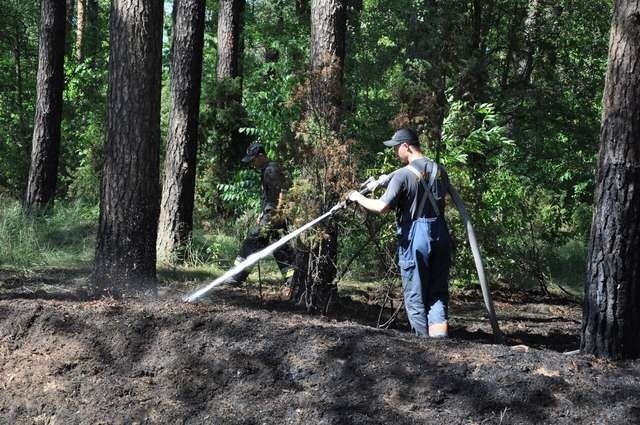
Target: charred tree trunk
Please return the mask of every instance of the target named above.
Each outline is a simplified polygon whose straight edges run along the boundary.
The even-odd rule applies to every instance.
[[[183,257],[184,249],[190,240],[193,223],[193,215],[198,129],[198,121],[200,98],[204,33],[204,20],[205,4],[204,0],[175,0],[174,5],[171,56],[171,109],[169,121],[169,132],[166,153],[158,239],[158,255],[161,260],[170,260]]]
[[[640,193],[637,189],[640,185],[640,75],[636,68],[640,52],[640,1],[616,0],[609,43],[609,59],[604,92],[600,150],[595,198],[595,209],[591,228],[583,315],[581,352],[609,358],[630,358],[640,356],[640,237]]]
[[[101,190],[100,219],[98,232],[94,276],[97,289],[116,293],[156,289],[156,241],[158,222],[160,189],[159,184],[160,102],[163,5],[162,0],[114,0],[111,7],[110,22],[110,53],[106,140]]]
[[[342,0],[311,0],[310,83],[307,105],[307,126],[315,141],[315,156],[307,159],[308,178],[318,190],[317,199],[323,200],[311,209],[317,208],[313,215],[318,216],[332,207],[339,201],[339,193],[335,180],[327,177],[333,173],[329,169],[336,159],[330,156],[340,151],[329,146],[339,141],[339,135],[343,117],[343,74],[345,54],[346,19],[346,2]],[[298,302],[304,302],[309,310],[326,311],[337,296],[337,289],[334,282],[337,272],[337,225],[331,220],[323,222],[316,231],[317,237],[311,239],[310,247],[301,250],[296,263],[297,274],[294,278],[294,299]]]
[[[25,209],[29,212],[51,207],[53,203],[56,185],[61,133],[62,101],[64,82],[65,17],[65,0],[41,0],[41,13],[39,55],[37,77],[37,96],[32,143],[31,158],[25,201]]]
[[[217,175],[221,181],[226,181],[231,171],[237,168],[239,158],[241,158],[247,146],[240,139],[239,128],[243,127],[243,116],[241,104],[242,96],[241,62],[242,48],[241,34],[245,0],[220,0],[219,4],[217,36],[218,42],[218,54],[216,70],[217,78],[217,93],[216,100],[219,117],[216,122],[218,140],[216,152],[218,157],[218,166]]]

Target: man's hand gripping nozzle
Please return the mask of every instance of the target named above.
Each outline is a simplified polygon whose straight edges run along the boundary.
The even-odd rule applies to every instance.
[[[362,195],[367,195],[375,191],[379,187],[386,187],[391,179],[392,174],[382,175],[377,178],[373,177],[374,176],[370,177],[364,182],[360,185],[360,190],[358,191],[353,190],[346,193],[344,197],[344,200],[334,207],[331,211],[343,208],[356,201],[352,198],[352,194],[358,193]]]

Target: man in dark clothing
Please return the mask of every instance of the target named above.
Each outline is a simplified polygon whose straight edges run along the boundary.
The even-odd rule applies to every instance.
[[[448,284],[451,243],[444,215],[445,204],[444,196],[449,190],[448,176],[444,168],[422,154],[418,138],[414,131],[404,128],[396,132],[390,140],[383,143],[387,146],[393,147],[397,156],[406,166],[394,172],[383,195],[378,199],[368,198],[355,191],[349,193],[348,198],[371,211],[382,213],[395,208],[399,249],[399,264],[403,285],[405,306],[411,327],[418,335],[434,337],[446,337],[448,333]]]
[[[279,209],[283,190],[286,190],[286,176],[277,162],[268,160],[263,145],[254,142],[248,148],[242,162],[249,163],[255,168],[261,171],[261,213],[259,217],[257,227],[250,230],[247,236],[242,242],[239,254],[235,261],[236,265],[245,260],[249,255],[262,249],[279,239],[286,234],[286,220],[282,216]],[[281,272],[286,280],[291,279],[294,271],[293,266],[294,254],[292,249],[289,245],[285,245],[274,252],[274,256]],[[245,269],[225,282],[236,286],[242,284],[250,273],[250,269]]]

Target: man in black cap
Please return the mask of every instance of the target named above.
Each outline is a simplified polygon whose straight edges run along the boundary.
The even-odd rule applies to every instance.
[[[286,190],[286,184],[287,180],[283,171],[277,162],[269,160],[263,146],[258,143],[252,143],[248,148],[241,162],[248,163],[261,172],[261,213],[259,217],[257,228],[251,229],[241,245],[240,252],[235,262],[236,265],[245,260],[249,255],[262,249],[279,239],[286,234],[286,222],[279,209],[283,190]],[[289,245],[285,245],[274,252],[274,256],[280,270],[287,282],[293,277],[293,266],[294,254],[292,249]],[[251,271],[246,269],[227,279],[226,283],[237,286],[243,283]]]
[[[399,265],[403,286],[405,306],[411,327],[418,335],[434,337],[446,337],[448,333],[448,282],[450,263],[450,237],[444,217],[445,202],[443,197],[449,190],[448,176],[444,168],[423,155],[417,134],[412,129],[402,128],[396,132],[390,140],[383,142],[386,146],[394,148],[396,154],[405,166],[393,173],[385,192],[379,199],[368,198],[356,191],[348,193],[349,200],[356,202],[368,210],[382,213],[395,208],[399,249]]]

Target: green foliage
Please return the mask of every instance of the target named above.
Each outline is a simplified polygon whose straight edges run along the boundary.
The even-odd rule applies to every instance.
[[[537,285],[542,281],[569,282],[571,276],[562,269],[579,271],[590,220],[602,92],[611,9],[609,0],[534,2],[527,0],[499,0],[490,2],[365,0],[349,2],[344,83],[344,131],[339,140],[350,140],[347,154],[327,155],[336,140],[318,137],[319,129],[301,119],[308,67],[310,22],[308,2],[255,0],[247,3],[244,17],[242,79],[216,82],[217,39],[216,30],[218,1],[208,0],[202,84],[196,203],[196,230],[191,249],[192,264],[213,263],[235,256],[231,240],[241,238],[254,219],[259,201],[259,175],[239,163],[242,151],[251,140],[263,143],[270,158],[280,160],[296,180],[288,207],[297,224],[310,217],[308,207],[318,200],[314,194],[323,160],[342,189],[357,180],[351,175],[338,176],[350,167],[343,159],[359,161],[359,180],[391,171],[399,165],[390,150],[384,151],[382,144],[398,126],[409,125],[418,129],[428,155],[442,161],[470,210],[491,277],[507,283]],[[69,54],[66,59],[62,150],[58,194],[61,212],[72,213],[64,204],[98,204],[101,156],[104,135],[108,53],[108,0],[99,0],[97,55],[80,64]],[[0,37],[0,191],[19,197],[25,188],[34,113],[39,10],[36,2],[7,1],[0,22],[4,37]],[[368,228],[357,215],[344,218],[340,261],[348,261],[370,237],[370,228],[378,232],[377,246],[363,252],[355,268],[367,276],[388,271],[394,249],[393,218],[389,216],[367,218]],[[458,245],[454,279],[464,284],[475,281],[471,258],[455,211],[449,211]],[[0,218],[18,240],[37,240],[39,236],[27,234],[45,217],[25,225],[12,209],[3,209]],[[168,37],[163,51],[162,134],[165,141],[169,109]],[[13,261],[36,261],[27,251],[37,251],[33,243],[6,243],[19,253]],[[315,170],[301,166],[300,157],[311,154],[317,160]],[[230,152],[219,150],[226,142],[237,150]],[[205,226],[211,222],[226,222],[229,226]],[[221,109],[221,100],[234,98]],[[167,17],[165,26],[169,33],[171,20]],[[5,249],[2,262],[11,256]],[[532,4],[540,7],[533,15]]]
[[[258,184],[259,180],[256,177],[256,172],[248,169],[244,169],[237,172],[234,176],[234,180],[228,184],[221,183],[216,186],[220,199],[225,202],[236,211],[242,211],[246,209],[253,210],[257,210],[260,204],[258,196],[260,189]]]
[[[450,96],[448,114],[443,121],[442,147],[438,146],[441,151],[440,162],[452,171],[458,171],[456,167],[468,166],[471,159],[484,163],[484,167],[488,168],[501,166],[509,158],[505,151],[514,146],[514,142],[506,137],[506,129],[500,123],[494,105],[486,103],[480,104],[473,104],[460,100],[455,100]],[[459,171],[464,173],[464,168]]]
[[[0,39],[0,188],[4,188],[15,196],[20,196],[26,187],[34,111],[38,45],[38,24],[39,10],[37,2],[25,2],[17,0],[9,0],[3,3],[3,12],[0,16],[0,26],[3,30]]]
[[[102,163],[102,149],[104,138],[104,113],[106,90],[107,71],[96,67],[95,62],[87,60],[81,63],[73,61],[67,61],[65,65],[65,82],[64,101],[66,105],[62,127],[62,134],[61,165],[58,192],[67,193],[69,198],[96,205],[99,200],[100,175]]]

